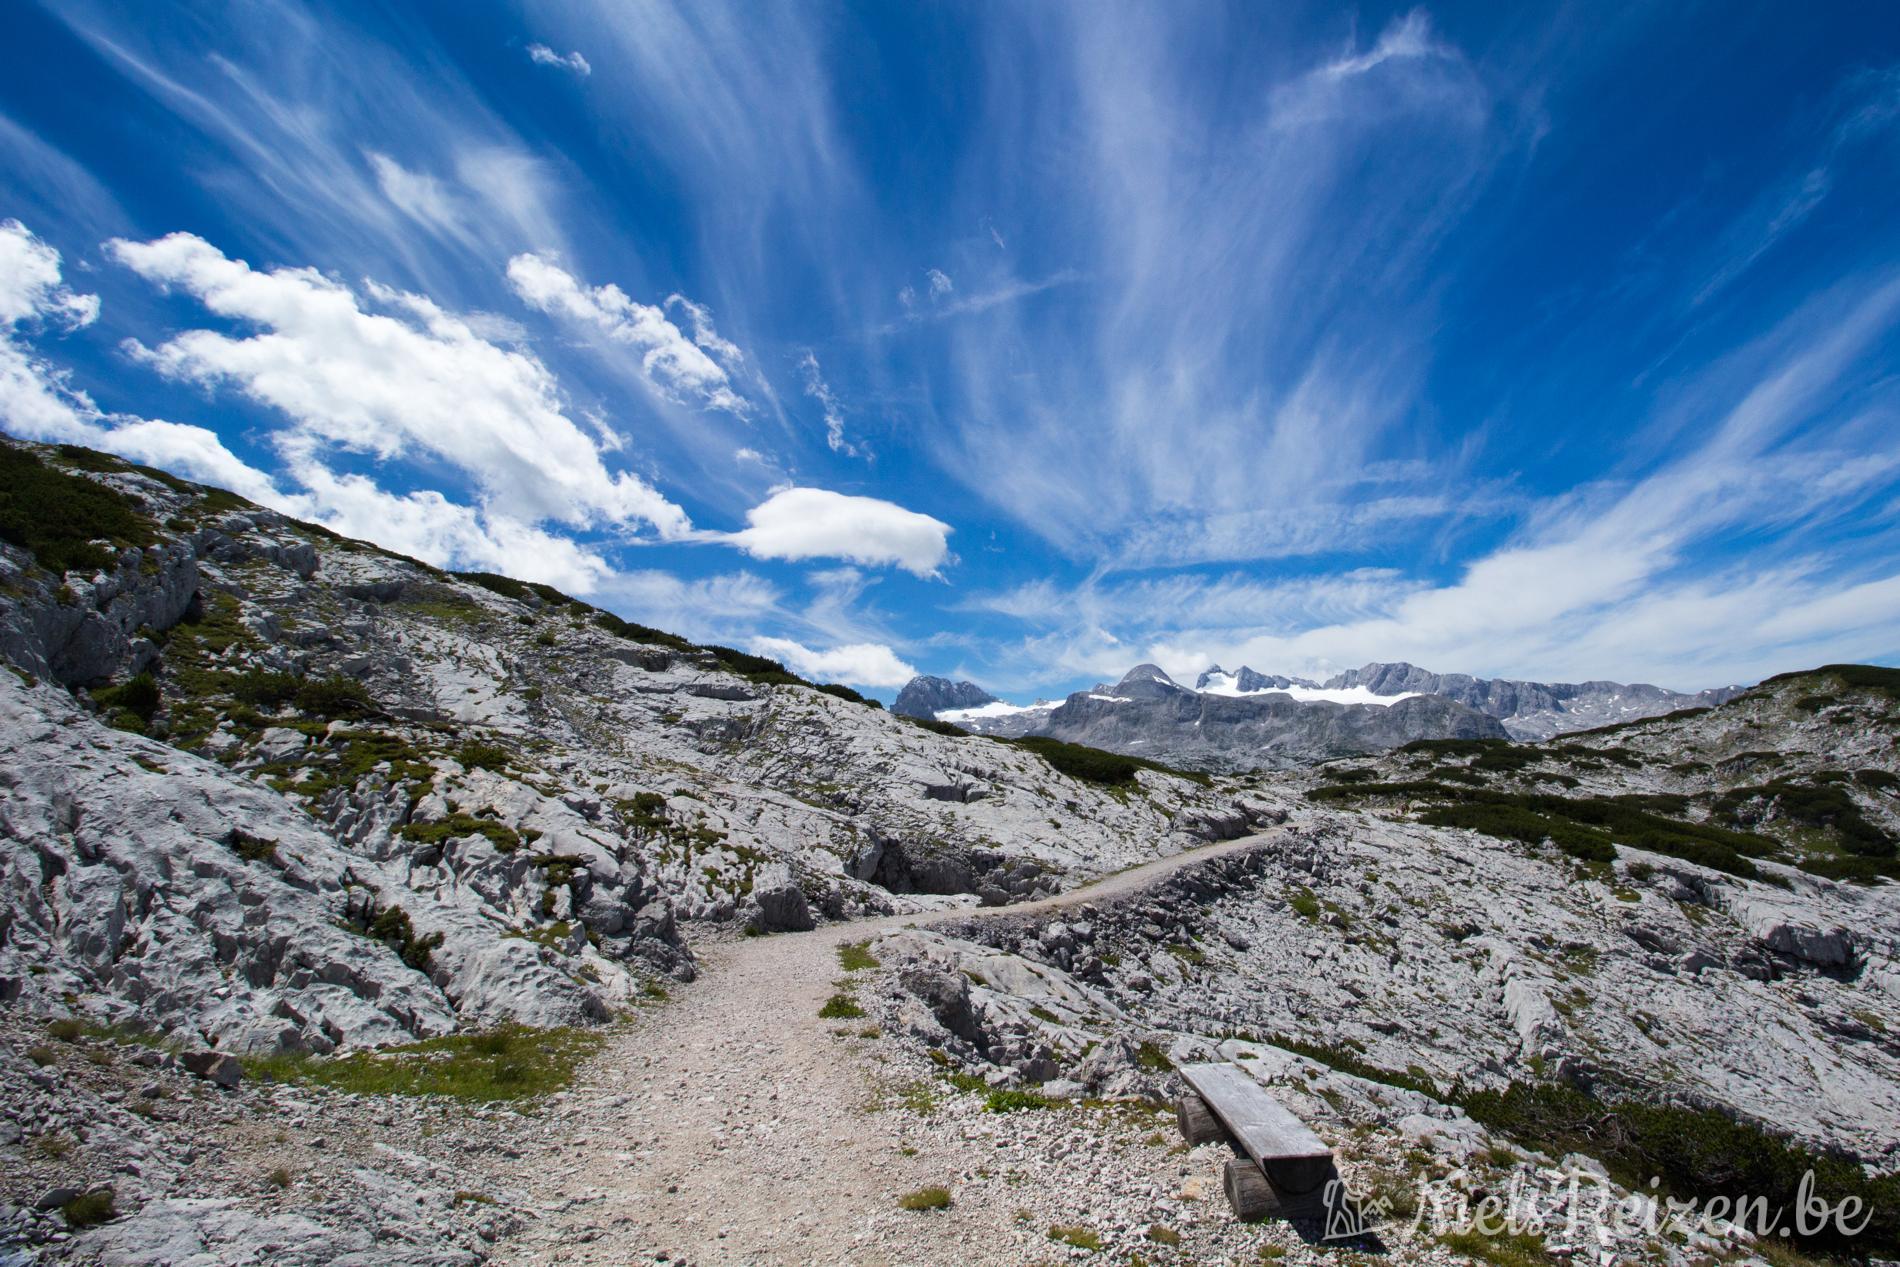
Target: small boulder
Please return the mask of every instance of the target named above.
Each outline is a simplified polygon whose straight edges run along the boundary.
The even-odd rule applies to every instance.
[[[950,1033],[979,1047],[985,1046],[985,1035],[970,998],[967,980],[959,973],[927,968],[905,969],[899,978],[902,987],[927,1005],[938,1022]]]
[[[751,926],[762,932],[808,931],[816,926],[803,890],[795,883],[787,879],[771,887],[755,890],[753,897],[758,909]]]
[[[179,1062],[188,1072],[224,1088],[235,1088],[243,1078],[242,1065],[236,1058],[224,1053],[212,1051],[193,1051],[180,1054]]]

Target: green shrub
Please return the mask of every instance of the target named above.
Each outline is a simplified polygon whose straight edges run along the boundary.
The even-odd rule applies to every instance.
[[[103,1187],[83,1194],[68,1201],[60,1209],[69,1226],[78,1229],[105,1223],[116,1217],[114,1190],[109,1187]]]
[[[254,862],[274,862],[279,844],[278,840],[253,834],[235,825],[226,834],[226,843],[244,860]]]
[[[464,742],[457,751],[456,758],[460,764],[469,769],[485,769],[505,773],[509,764],[509,751],[500,745],[470,740]]]
[[[1798,866],[1803,871],[1836,881],[1863,884],[1872,884],[1884,879],[1900,880],[1900,859],[1851,856],[1807,857],[1800,860]]]
[[[1434,1098],[1442,1097],[1429,1076],[1383,1069],[1366,1061],[1356,1052],[1344,1046],[1314,1043],[1286,1036],[1274,1036],[1264,1040],[1271,1045],[1298,1054],[1335,1070],[1371,1081],[1417,1091]]]
[[[952,723],[931,718],[924,718],[899,714],[908,723],[936,734],[948,737],[968,737],[973,733]]]
[[[507,598],[526,603],[533,596],[537,596],[550,607],[585,606],[555,587],[537,582],[525,582],[498,574],[485,572],[452,572],[445,575],[475,584]]]
[[[25,448],[0,441],[0,538],[31,551],[39,565],[56,574],[72,571],[93,571],[111,567],[116,556],[94,540],[104,540],[120,548],[150,543],[154,536],[153,525],[132,499],[95,480],[56,469]]]
[[[300,677],[292,673],[252,669],[226,679],[224,688],[236,701],[262,709],[277,710],[295,698],[304,683]]]
[[[477,834],[484,836],[500,853],[512,853],[520,847],[521,835],[501,822],[457,811],[444,820],[413,822],[400,828],[397,834],[404,839],[430,845],[442,843],[450,839]]]
[[[642,625],[627,621],[609,612],[601,611],[594,617],[596,625],[615,636],[631,641],[667,647],[679,651],[690,651],[694,649],[692,644],[681,637]]]
[[[431,965],[432,951],[443,943],[444,935],[439,932],[419,937],[415,932],[411,919],[399,904],[383,910],[374,916],[367,928],[368,935],[382,942],[398,954],[407,966],[419,972],[427,972]]]
[[[1614,856],[1611,842],[1672,856],[1752,879],[1760,874],[1749,858],[1770,855],[1777,849],[1773,841],[1759,835],[1666,817],[1642,806],[1673,806],[1684,803],[1666,796],[1642,798],[1575,798],[1546,793],[1506,793],[1425,780],[1392,783],[1334,784],[1308,790],[1307,799],[1324,802],[1386,797],[1447,802],[1424,809],[1420,820],[1433,826],[1467,828],[1501,839],[1537,844],[1547,839],[1572,856],[1588,862],[1609,862]]]
[[[314,717],[336,720],[358,718],[372,711],[373,705],[367,692],[361,684],[349,678],[335,676],[324,679],[302,682],[293,698],[299,710]]]
[[[1420,815],[1420,822],[1434,826],[1475,830],[1492,837],[1536,845],[1548,839],[1566,854],[1586,861],[1609,862],[1616,857],[1615,851],[1608,838],[1601,833],[1511,805],[1461,803],[1428,809]]]
[[[143,725],[149,725],[160,707],[161,695],[158,681],[148,672],[141,672],[122,684],[98,689],[91,692],[94,702],[109,712],[122,710],[136,718]]]
[[[1008,741],[1033,751],[1059,772],[1079,780],[1112,786],[1134,783],[1137,770],[1148,769],[1206,785],[1210,780],[1205,773],[1179,770],[1154,761],[1128,756],[1042,736],[1029,736]]]
[[[1136,1055],[1136,1062],[1141,1068],[1156,1072],[1171,1072],[1175,1067],[1173,1062],[1161,1048],[1151,1041],[1144,1041],[1139,1045]]]
[[[1840,784],[1845,778],[1828,779],[1824,771],[1805,783],[1789,778],[1776,778],[1767,784],[1732,788],[1716,800],[1713,812],[1743,827],[1774,813],[1806,826],[1832,832],[1847,852],[1867,857],[1893,857],[1896,843],[1867,818]]]
[[[1754,1125],[1735,1121],[1714,1110],[1599,1099],[1568,1086],[1514,1084],[1504,1089],[1460,1093],[1458,1101],[1470,1116],[1494,1132],[1555,1155],[1578,1151],[1600,1159],[1621,1184],[1646,1191],[1650,1177],[1660,1177],[1665,1193],[1683,1199],[1747,1195],[1766,1199],[1771,1209],[1792,1210],[1804,1173],[1814,1171],[1814,1196],[1837,1203],[1845,1196],[1857,1196],[1873,1217],[1865,1231],[1850,1243],[1835,1234],[1832,1223],[1805,1243],[1815,1249],[1890,1254],[1900,1247],[1900,1174],[1871,1179],[1861,1167],[1844,1159],[1821,1155]]]
[[[882,705],[879,701],[867,697],[847,686],[835,683],[825,683],[815,687],[819,692],[854,703],[880,709]]]
[[[1900,702],[1900,669],[1881,666],[1854,664],[1832,664],[1815,669],[1778,675],[1764,680],[1759,687],[1764,688],[1784,683],[1819,678],[1832,678],[1846,687],[1882,695],[1895,702]]]

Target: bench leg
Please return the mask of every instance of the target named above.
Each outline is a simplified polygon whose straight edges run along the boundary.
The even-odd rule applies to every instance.
[[[1225,1129],[1200,1097],[1192,1092],[1179,1097],[1176,1102],[1178,1127],[1185,1142],[1191,1147],[1221,1139],[1226,1134]]]
[[[1272,1187],[1256,1165],[1247,1158],[1233,1158],[1224,1163],[1223,1187],[1230,1206],[1237,1218],[1244,1222],[1258,1222],[1279,1212],[1280,1202]]]

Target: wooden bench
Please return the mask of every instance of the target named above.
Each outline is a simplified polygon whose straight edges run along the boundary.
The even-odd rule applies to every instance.
[[[1223,1187],[1236,1216],[1250,1222],[1275,1214],[1285,1217],[1322,1217],[1329,1213],[1327,1203],[1342,1194],[1331,1149],[1255,1080],[1231,1062],[1184,1065],[1179,1071],[1192,1091],[1177,1102],[1177,1114],[1183,1136],[1191,1146],[1226,1137],[1243,1156],[1228,1161],[1223,1176]]]

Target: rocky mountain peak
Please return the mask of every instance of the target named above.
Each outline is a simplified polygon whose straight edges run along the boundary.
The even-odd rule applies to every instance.
[[[1154,698],[1184,690],[1160,667],[1151,663],[1144,663],[1131,668],[1109,693],[1124,698]]]
[[[966,681],[955,681],[937,676],[921,675],[911,679],[902,689],[893,704],[892,712],[901,715],[933,720],[939,712],[978,707],[997,702],[995,697],[973,683]]]

